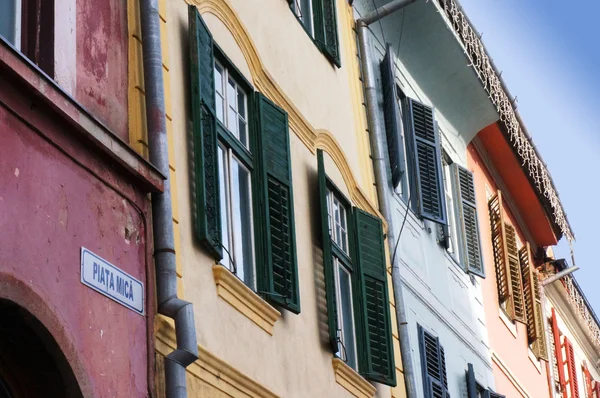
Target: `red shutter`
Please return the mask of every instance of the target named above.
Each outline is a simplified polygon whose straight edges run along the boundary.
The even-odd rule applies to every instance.
[[[600,382],[596,381],[594,383],[594,394],[595,392],[594,398],[600,398]]]
[[[566,388],[566,380],[564,370],[564,364],[563,357],[560,331],[557,324],[557,320],[554,308],[552,308],[552,332],[554,340],[555,352],[555,356],[557,361],[557,365],[559,381],[561,388],[563,398],[568,398]]]
[[[568,368],[569,378],[568,383],[570,388],[571,394],[571,398],[579,398],[579,394],[577,377],[573,346],[569,339],[565,336],[564,338]]]
[[[587,366],[587,364],[584,360],[584,362],[582,365],[582,369],[584,377],[585,387],[585,394],[586,398],[594,398],[594,395],[592,385],[592,380],[591,375]]]

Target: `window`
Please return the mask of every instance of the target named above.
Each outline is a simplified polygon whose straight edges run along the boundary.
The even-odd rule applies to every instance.
[[[408,194],[413,211],[420,217],[442,225],[447,224],[447,218],[445,201],[441,150],[439,134],[435,117],[434,109],[408,97],[404,97],[401,108],[397,106],[397,98],[401,97],[395,81],[395,68],[392,47],[388,44],[385,56],[381,65],[385,120],[392,179],[395,188],[401,185],[400,191],[404,192],[409,188]],[[403,181],[405,173],[408,175],[408,182]],[[404,167],[405,157],[408,167]]]
[[[437,229],[441,231],[439,239],[450,255],[454,257],[456,261],[460,262],[461,260],[458,249],[458,241],[459,237],[456,220],[455,209],[456,204],[454,198],[452,173],[453,169],[451,168],[452,162],[444,151],[443,153],[442,157],[443,181],[447,218],[447,224],[443,225],[439,224]]]
[[[329,190],[327,194],[329,229],[330,239],[334,243],[333,258],[333,262],[335,277],[335,283],[338,313],[337,323],[339,328],[337,337],[338,347],[338,356],[354,369],[357,370],[356,346],[354,324],[352,286],[351,278],[352,272],[352,267],[350,261],[348,238],[347,205],[342,204],[342,200],[333,191]]]
[[[218,152],[218,169],[220,185],[221,233],[221,244],[225,254],[222,262],[248,286],[255,290],[254,250],[252,206],[252,195],[251,172],[253,168],[253,156],[245,151],[249,146],[247,115],[247,96],[245,92],[222,64],[215,62],[214,72],[215,76],[215,98],[219,137]]]
[[[195,6],[189,5],[190,31],[190,73],[194,142],[196,234],[199,240],[215,259],[227,267],[248,286],[270,302],[297,314],[300,310],[294,224],[291,166],[287,114],[263,95],[253,91],[251,86],[233,66],[213,42],[211,35]]]
[[[526,312],[527,324],[527,337],[531,350],[538,359],[548,360],[542,311],[541,296],[537,272],[529,243],[527,242],[519,251],[519,256]]]
[[[330,344],[334,353],[351,367],[370,380],[390,385],[396,385],[394,358],[393,350],[384,240],[381,220],[355,207],[348,201],[328,178],[325,171],[323,150],[317,150],[320,200],[323,258]]]
[[[51,77],[54,71],[54,0],[3,0],[0,4],[0,35]]]
[[[489,389],[484,388],[476,379],[473,365],[469,363],[467,373],[467,386],[468,398],[505,398],[505,396],[496,393]]]
[[[526,316],[519,256],[517,248],[517,241],[515,228],[505,221],[502,194],[499,190],[496,195],[491,198],[488,203],[492,236],[492,245],[493,249],[499,302],[501,307],[512,321],[518,321],[523,323],[527,323]]]
[[[332,62],[337,66],[341,68],[338,39],[336,13],[336,0],[288,0],[291,10],[318,47],[321,52]]]
[[[551,327],[555,350],[554,354],[556,361],[559,384],[564,397],[579,398],[579,384],[578,386],[575,358],[574,352],[572,344],[566,335],[563,335],[558,327],[557,317],[554,308],[552,309]]]
[[[431,334],[420,325],[418,325],[419,342],[419,346],[421,357],[421,363],[424,388],[424,398],[449,398],[447,376],[446,371],[445,354],[444,350],[440,343],[439,338]]]

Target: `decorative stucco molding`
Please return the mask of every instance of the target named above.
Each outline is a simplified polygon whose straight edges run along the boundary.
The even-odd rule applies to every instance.
[[[561,279],[563,285],[566,293],[567,299],[575,314],[583,324],[586,332],[588,336],[591,340],[597,352],[600,353],[600,327],[594,314],[592,309],[588,305],[587,301],[572,276],[569,275]]]
[[[384,220],[378,209],[378,207],[360,187],[359,182],[353,173],[345,155],[343,151],[331,133],[326,130],[314,128],[306,119],[267,70],[264,65],[254,44],[248,32],[236,12],[226,0],[185,0],[190,4],[194,4],[201,14],[212,14],[222,22],[231,34],[243,55],[248,65],[256,89],[265,95],[288,113],[288,120],[290,129],[312,153],[316,154],[317,149],[322,149],[330,155],[340,170],[352,196],[352,201],[360,208]],[[384,225],[384,231],[387,231],[387,225]]]
[[[332,363],[337,383],[343,387],[355,397],[360,398],[371,398],[375,396],[376,388],[362,377],[354,370],[344,363],[341,359],[334,357]]]
[[[531,140],[524,131],[512,103],[500,77],[496,72],[493,63],[486,50],[480,37],[458,4],[456,0],[438,0],[451,28],[462,43],[466,54],[471,61],[472,65],[500,116],[500,120],[504,125],[514,148],[523,161],[523,167],[529,175],[539,193],[547,199],[553,211],[554,221],[560,228],[567,240],[572,241],[574,237],[547,167],[539,156]]]
[[[218,264],[213,266],[213,274],[217,289],[217,294],[234,308],[268,333],[273,336],[273,328],[275,323],[282,314],[261,298],[224,266]]]
[[[245,375],[201,346],[199,344],[198,348],[199,359],[187,368],[188,374],[197,379],[228,396],[240,396],[256,398],[278,398],[279,396],[272,392],[264,386]],[[157,315],[155,324],[156,330],[156,351],[163,356],[167,355],[176,348],[176,338],[172,320]]]

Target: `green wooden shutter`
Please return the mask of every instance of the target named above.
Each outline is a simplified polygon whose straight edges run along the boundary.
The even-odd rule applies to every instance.
[[[404,145],[401,134],[402,124],[402,117],[398,101],[398,95],[394,71],[395,69],[392,46],[388,42],[386,53],[384,58],[380,65],[382,80],[382,84],[384,104],[384,112],[388,151],[393,186],[397,187],[400,183],[405,170],[405,162]]]
[[[323,150],[317,150],[318,166],[318,172],[321,224],[321,235],[326,298],[327,304],[329,337],[330,343],[334,353],[338,352],[337,335],[338,331],[336,293],[332,247],[330,235],[329,216],[327,198],[327,180],[324,163]]]
[[[265,263],[266,269],[264,273],[265,281],[264,292],[269,300],[295,313],[300,313],[300,305],[296,251],[293,196],[288,122],[287,113],[273,103],[262,94],[258,93],[256,99],[258,114],[260,165],[260,173],[262,180],[262,195],[264,216]]]
[[[214,72],[214,57],[212,36],[195,6],[189,5],[188,10],[188,17],[190,41],[190,72],[192,115],[193,123],[196,208],[196,233],[198,238],[209,250],[218,261],[222,258],[220,212],[218,160],[217,154],[218,148],[215,111]]]
[[[313,13],[315,40],[321,50],[328,58],[332,62],[338,67],[341,67],[337,27],[336,10],[336,0],[313,0]]]
[[[424,390],[424,396],[427,398],[449,398],[448,389],[444,349],[440,344],[438,338],[430,334],[422,327],[418,324],[419,344],[423,374]]]
[[[457,164],[453,164],[452,167],[458,201],[459,225],[461,231],[462,239],[459,243],[460,253],[460,257],[467,271],[480,277],[485,278],[485,272],[482,260],[480,238],[476,206],[474,178],[473,173]]]
[[[365,355],[359,366],[360,372],[368,379],[392,386],[396,385],[394,356],[392,340],[390,308],[387,283],[386,260],[382,224],[380,219],[355,207],[353,211],[355,224],[356,254],[356,270],[362,282],[361,291],[355,293],[361,300],[362,315],[357,324],[363,328]]]
[[[421,217],[442,224],[446,224],[446,215],[445,198],[442,173],[440,140],[436,125],[433,109],[408,97],[405,103],[407,124],[407,138],[409,145],[410,162],[413,168],[411,175],[411,183],[412,197],[416,199],[416,209]]]

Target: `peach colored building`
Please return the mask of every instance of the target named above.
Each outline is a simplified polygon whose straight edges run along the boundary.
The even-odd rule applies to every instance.
[[[547,199],[538,193],[537,188],[531,181],[528,170],[515,150],[503,125],[496,123],[485,128],[477,135],[468,148],[468,166],[474,173],[483,258],[487,277],[482,282],[483,297],[496,390],[508,397],[549,397],[548,349],[545,331],[541,292],[536,268],[546,262],[546,247],[555,245],[561,237],[561,231],[548,209]]]

